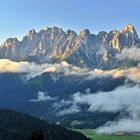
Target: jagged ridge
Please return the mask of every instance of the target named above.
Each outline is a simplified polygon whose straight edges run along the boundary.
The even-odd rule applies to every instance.
[[[137,33],[133,25],[130,24],[126,26],[120,31],[114,30],[107,33],[103,31],[96,35],[90,33],[88,29],[82,31],[78,34],[72,30],[64,31],[60,28],[56,27],[51,28],[47,27],[41,30],[37,33],[34,29],[29,31],[27,35],[23,37],[22,41],[20,41],[16,38],[10,38],[5,41],[0,47],[0,58],[6,58],[17,61],[22,60],[27,60],[42,63],[46,62],[50,63],[59,62],[65,60],[74,65],[85,67],[91,67],[95,68],[106,69],[114,67],[118,62],[116,56],[121,53],[124,48],[139,47],[140,45],[140,41]]]

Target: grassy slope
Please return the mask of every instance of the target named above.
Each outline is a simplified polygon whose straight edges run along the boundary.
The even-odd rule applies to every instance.
[[[76,131],[78,131],[82,133],[88,137],[95,140],[140,140],[140,137],[138,136],[124,136],[126,135],[122,136],[110,135],[100,135],[96,134],[93,130],[89,129],[76,129]]]

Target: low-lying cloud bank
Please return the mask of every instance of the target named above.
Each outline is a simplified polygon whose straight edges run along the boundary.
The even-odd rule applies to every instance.
[[[138,86],[131,87],[127,87],[123,86],[125,87],[120,87],[115,89],[115,90],[108,92],[101,92],[94,94],[96,93],[90,93],[89,89],[84,92],[86,93],[82,93],[78,92],[74,94],[71,98],[71,103],[69,99],[68,103],[72,105],[69,108],[65,109],[60,112],[60,115],[76,113],[81,111],[83,109],[79,106],[82,105],[86,104],[89,106],[87,110],[87,111],[92,112],[110,112],[114,113],[119,112],[124,112],[125,115],[121,116],[118,116],[121,118],[113,122],[107,122],[107,124],[106,125],[99,128],[97,130],[98,133],[108,133],[108,134],[122,131],[125,132],[140,132],[140,87]],[[75,106],[75,110],[74,108]]]
[[[120,119],[120,120],[115,122],[114,120],[114,122],[110,122],[106,123],[106,125],[101,127],[96,130],[98,132],[96,133],[103,134],[110,134],[120,132],[129,133],[140,132],[140,120],[130,119]]]
[[[120,119],[113,122],[108,122],[103,126],[97,129],[97,132],[100,133],[104,133],[109,134],[119,132],[128,132],[126,133],[140,132],[140,87],[136,86],[135,87],[131,87],[125,88],[126,87],[116,89],[116,90],[109,93],[108,97],[103,96],[103,97],[100,98],[101,102],[98,103],[98,100],[93,106],[92,103],[89,109],[91,110],[91,111],[100,109],[106,111],[112,111],[110,112],[120,111],[128,113],[128,116],[126,116],[120,117]],[[103,98],[103,102],[102,100]]]
[[[70,65],[66,62],[62,62],[58,64],[50,64],[46,63],[41,65],[33,63],[27,62],[14,62],[10,60],[6,59],[0,59],[0,73],[8,72],[15,73],[26,73],[27,77],[27,79],[29,79],[37,76],[40,75],[45,72],[56,73],[63,73],[65,77],[66,76],[72,75],[81,76],[88,80],[93,79],[97,77],[106,77],[111,76],[114,78],[125,77],[135,82],[140,83],[140,65],[139,65],[136,67],[134,67],[126,69],[116,69],[108,70],[104,71],[104,70],[95,69],[81,68],[74,66]]]
[[[8,59],[0,59],[0,73],[10,72],[11,73],[26,73],[27,75],[27,79],[29,79],[37,76],[43,73],[44,72],[53,72],[56,70],[52,68],[54,67],[50,67],[53,65],[46,64],[38,65],[34,63],[32,63],[25,61],[18,62],[14,62]]]
[[[94,94],[96,93],[85,94],[78,92],[73,95],[72,99],[73,103],[80,104],[88,104],[89,106],[88,110],[92,112],[98,111],[101,112],[116,112],[124,110],[130,114],[128,115],[130,115],[136,118],[136,117],[140,118],[140,88],[137,86],[133,87],[120,87],[115,89],[115,90],[108,92],[101,92]]]

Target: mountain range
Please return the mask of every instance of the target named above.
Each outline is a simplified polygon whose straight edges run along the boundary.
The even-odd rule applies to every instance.
[[[52,123],[56,123],[69,128],[93,128],[100,132],[112,133],[121,131],[130,132],[139,132],[140,128],[140,111],[139,107],[140,101],[140,93],[139,95],[140,87],[140,40],[136,31],[133,25],[129,24],[119,31],[115,30],[108,32],[101,31],[98,35],[93,34],[87,29],[81,31],[78,35],[75,31],[69,30],[65,32],[61,28],[55,27],[51,28],[47,27],[38,32],[32,30],[20,41],[16,38],[8,38],[0,47],[0,108],[5,108],[12,109],[29,114]]]
[[[134,50],[140,47],[140,40],[136,31],[133,25],[129,24],[119,31],[115,30],[109,32],[101,31],[97,35],[91,34],[88,29],[83,30],[78,35],[75,31],[69,30],[65,32],[61,28],[55,27],[51,28],[47,27],[37,32],[34,29],[29,31],[27,35],[26,34],[20,42],[17,38],[8,38],[0,47],[0,58],[5,58],[10,59],[14,61],[30,61],[38,63],[57,63],[62,61],[66,61],[71,64],[82,67],[86,67],[102,69],[110,69],[118,67],[118,65],[122,64],[125,60],[125,58],[121,59],[120,60],[120,56],[124,53],[128,53],[130,48]],[[133,60],[130,55],[130,61]]]

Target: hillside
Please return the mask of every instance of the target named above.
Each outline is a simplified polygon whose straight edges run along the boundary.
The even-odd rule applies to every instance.
[[[82,140],[90,140],[81,134],[64,128],[56,125],[50,124],[46,123],[48,122],[43,121],[31,116],[21,113],[10,110],[1,109],[0,112],[0,140],[27,140],[31,139],[32,136],[37,130],[41,132],[44,136],[44,140]]]

